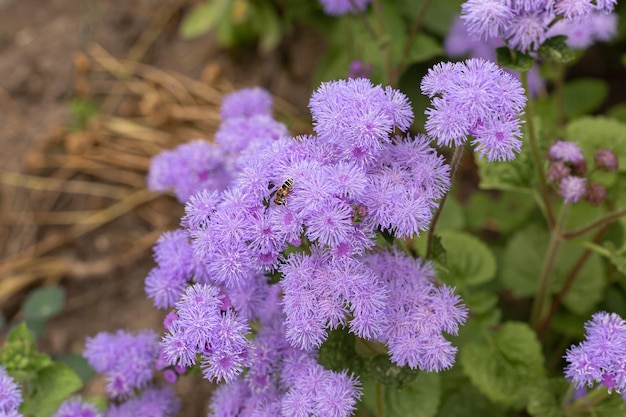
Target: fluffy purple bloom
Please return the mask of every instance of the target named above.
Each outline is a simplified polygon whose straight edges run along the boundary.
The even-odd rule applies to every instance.
[[[99,411],[95,405],[87,402],[83,402],[80,398],[76,399],[71,399],[63,402],[53,417],[103,417],[104,415]]]
[[[565,369],[565,376],[578,387],[586,386],[591,387],[597,384],[606,386],[610,390],[615,390],[619,392],[626,390],[626,322],[618,315],[614,313],[598,312],[592,316],[592,319],[585,324],[586,334],[585,340],[578,345],[573,345],[566,353],[565,358],[568,363]]]
[[[432,68],[422,80],[421,86],[422,92],[432,98],[432,106],[426,110],[427,117],[426,130],[431,137],[436,138],[439,145],[459,146],[466,141],[468,135],[472,135],[481,155],[486,155],[488,160],[512,160],[521,147],[521,135],[519,118],[523,113],[526,101],[523,89],[518,81],[495,64],[481,59],[470,59],[464,62],[440,64]]]
[[[559,194],[563,197],[565,202],[570,203],[574,203],[578,201],[586,195],[587,189],[587,179],[575,176],[569,176],[564,178],[560,181],[559,188]]]
[[[544,12],[535,12],[533,13],[523,13],[515,14],[508,23],[504,32],[504,37],[512,48],[523,51],[536,50],[545,41],[549,23],[550,23],[553,17],[549,14]]]
[[[561,20],[555,23],[550,29],[547,34],[548,37],[563,35],[567,36],[567,45],[576,49],[583,49],[588,47],[597,41],[608,41],[616,35],[617,31],[618,16],[615,14],[606,14],[598,12],[594,12],[573,21]]]
[[[372,0],[319,0],[323,6],[324,12],[329,15],[338,16],[343,15],[347,13],[352,13],[363,12]]]
[[[385,90],[380,86],[373,86],[369,80],[362,78],[323,83],[313,94],[309,104],[313,118],[315,130],[320,137],[339,147],[345,157],[362,160],[367,164],[376,156],[383,144],[389,142],[389,136],[395,126],[404,131],[412,123],[413,117],[408,101],[404,95],[398,91],[390,89]]]
[[[248,117],[240,117],[228,119],[223,122],[215,135],[215,143],[227,154],[233,154],[238,153],[250,148],[254,151],[273,142],[281,137],[290,135],[285,125],[274,120],[270,115],[259,114]],[[238,161],[238,166],[243,166],[242,161]]]
[[[174,417],[178,412],[180,408],[180,401],[174,392],[169,386],[162,388],[152,388],[145,391],[139,396],[126,401],[118,405],[112,405],[107,409],[106,417],[120,417],[139,416],[162,417]]]
[[[555,10],[557,14],[563,15],[566,19],[570,20],[588,15],[593,11],[594,7],[590,0],[557,0],[555,6]]]
[[[220,115],[225,120],[240,117],[249,117],[257,115],[262,115],[271,116],[272,110],[272,98],[268,91],[258,87],[239,90],[229,94],[223,98]]]
[[[583,162],[585,159],[582,152],[581,148],[574,142],[562,141],[556,141],[548,150],[548,156],[551,160],[555,161],[559,161],[576,164]]]
[[[142,389],[152,380],[156,362],[159,352],[158,335],[151,331],[142,331],[134,335],[120,329],[116,334],[102,332],[93,337],[86,340],[86,347],[83,355],[96,372],[106,373],[107,391],[112,398],[123,398],[129,396],[136,389]]]
[[[230,175],[224,165],[224,155],[222,150],[217,146],[201,140],[197,140],[181,145],[173,150],[164,151],[152,159],[148,174],[148,188],[153,191],[165,191],[173,189],[179,201],[185,203],[193,194],[206,188],[218,190],[224,190],[230,181]]]
[[[10,375],[6,371],[4,367],[0,366],[0,413],[6,413],[10,415],[11,412],[17,412],[17,409],[22,402],[22,397],[20,387]]]
[[[502,33],[513,16],[513,13],[507,0],[468,0],[462,6],[462,18],[466,23],[469,33],[479,38],[484,39],[495,37]]]

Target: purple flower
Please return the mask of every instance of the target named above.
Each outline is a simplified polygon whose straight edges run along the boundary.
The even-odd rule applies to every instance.
[[[93,404],[87,402],[83,402],[80,398],[75,398],[63,402],[53,417],[103,417],[103,414],[98,411],[97,407]]]
[[[468,0],[462,6],[462,18],[466,23],[469,33],[479,38],[484,39],[495,37],[502,33],[513,16],[511,8],[506,0]]]
[[[450,145],[459,146],[467,140],[468,135],[472,135],[481,155],[486,155],[489,161],[500,160],[512,160],[521,147],[521,135],[519,118],[523,113],[526,100],[521,84],[509,74],[493,63],[479,59],[470,59],[462,63],[437,65],[431,69],[423,79],[421,84],[422,92],[432,97],[432,106],[426,110],[427,117],[426,130],[430,136],[437,139],[439,145]]]
[[[594,7],[590,0],[557,0],[556,2],[555,9],[556,13],[563,15],[566,19],[570,20],[588,15],[592,12]]]
[[[240,117],[228,119],[223,122],[215,135],[215,141],[226,154],[232,154],[243,152],[248,148],[256,151],[260,147],[266,146],[281,137],[290,135],[285,125],[274,120],[271,116],[260,114],[247,117]],[[243,166],[242,160],[237,160],[237,166]],[[249,157],[242,159],[247,160]]]
[[[584,178],[573,176],[569,176],[564,178],[560,181],[559,188],[559,194],[563,197],[565,202],[570,203],[574,203],[578,201],[586,195],[587,189],[587,180]]]
[[[567,45],[576,49],[583,49],[588,47],[596,41],[608,41],[616,35],[618,18],[616,14],[607,14],[599,12],[595,12],[571,21],[565,20],[561,20],[555,23],[550,29],[547,34],[548,37],[563,35],[567,36]]]
[[[5,368],[0,365],[0,413],[4,412],[8,414],[17,410],[17,409],[22,402],[22,397],[20,387],[11,376],[7,373]]]
[[[343,15],[347,13],[352,13],[363,12],[371,0],[319,0],[323,6],[324,12],[329,15],[338,16]]]
[[[229,94],[223,98],[220,114],[223,120],[241,117],[249,117],[257,115],[262,115],[271,116],[272,110],[272,97],[266,90],[257,87],[238,90]]]
[[[105,373],[107,382],[107,391],[111,397],[123,398],[132,394],[133,390],[144,388],[152,379],[159,351],[158,338],[157,334],[151,331],[142,331],[134,335],[120,329],[116,334],[102,332],[91,338],[87,338],[85,351],[83,355],[94,369],[98,372]]]
[[[558,141],[551,145],[548,151],[548,157],[554,161],[559,160],[563,162],[567,162],[576,164],[581,162],[585,160],[582,151],[578,145],[574,142]]]
[[[180,401],[174,392],[169,386],[162,388],[152,388],[145,391],[139,396],[131,399],[118,405],[112,405],[107,409],[106,417],[152,416],[159,417],[174,417],[178,412],[180,408]]]
[[[153,191],[165,191],[173,189],[179,201],[185,203],[193,194],[206,188],[218,190],[224,190],[230,181],[230,174],[224,166],[224,156],[222,150],[217,146],[201,140],[197,140],[181,145],[174,150],[164,151],[152,159],[148,174],[148,188]]]
[[[586,386],[591,387],[600,384],[618,392],[626,390],[626,322],[618,315],[614,313],[598,312],[592,316],[591,320],[585,323],[586,335],[585,340],[578,345],[573,345],[566,353],[564,357],[568,363],[565,369],[565,376],[578,387]]]
[[[523,51],[536,50],[545,41],[549,23],[550,23],[553,17],[549,14],[542,11],[539,12],[525,13],[515,14],[509,22],[504,32],[504,37],[512,48]]]

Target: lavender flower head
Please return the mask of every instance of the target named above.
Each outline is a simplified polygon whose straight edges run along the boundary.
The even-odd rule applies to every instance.
[[[20,388],[18,384],[6,371],[4,367],[0,366],[0,414],[6,413],[6,415],[13,416],[22,416],[16,411],[22,402],[22,397]]]
[[[162,152],[152,159],[148,174],[148,188],[153,191],[166,191],[172,189],[181,203],[186,202],[193,194],[206,188],[220,190],[224,190],[230,181],[230,176],[224,166],[224,156],[222,150],[214,145],[201,140],[197,140],[181,145],[176,149]]]
[[[152,380],[156,362],[159,352],[158,335],[151,331],[145,330],[134,335],[119,329],[115,334],[103,332],[99,333],[94,337],[87,339],[83,355],[94,369],[98,372],[106,374],[107,385],[106,390],[112,398],[126,398],[132,394],[135,389],[144,389]]]
[[[162,388],[151,388],[146,390],[138,396],[128,400],[118,405],[112,405],[107,409],[106,417],[152,416],[167,417],[175,417],[180,409],[180,401],[174,392],[170,387],[164,387]]]
[[[608,14],[597,11],[571,21],[565,20],[560,20],[553,25],[549,30],[547,34],[548,37],[563,35],[567,36],[567,45],[575,49],[584,49],[599,41],[607,42],[617,34],[618,15],[614,14]]]
[[[587,179],[575,176],[568,176],[560,180],[559,189],[559,194],[563,197],[565,202],[569,203],[573,203],[577,202],[585,196],[587,192]]]
[[[260,115],[271,116],[272,112],[272,96],[265,90],[258,87],[242,89],[223,97],[220,114],[223,120],[241,117],[250,117],[256,115]]]
[[[616,0],[599,1],[583,0],[528,0],[518,1],[496,0],[468,0],[462,6],[462,18],[465,22],[469,33],[474,36],[481,39],[500,38],[506,41],[507,45],[515,49],[525,52],[536,51],[547,38],[559,34],[571,35],[575,31],[585,31],[579,23],[584,21],[586,26],[592,26],[593,14],[607,14],[613,12]],[[594,37],[589,35],[586,41],[579,40],[571,42],[572,46],[581,46]],[[605,29],[604,34],[608,33],[612,29]],[[601,35],[596,38],[601,40],[605,35]],[[593,33],[594,29],[589,27],[589,32]],[[565,19],[559,23],[557,18]]]
[[[480,59],[470,59],[464,62],[454,63],[440,63],[431,68],[421,83],[421,92],[432,99],[432,106],[426,110],[427,119],[425,128],[431,137],[436,138],[439,145],[460,146],[466,141],[469,135],[474,137],[472,143],[481,156],[486,156],[488,161],[505,161],[515,159],[515,153],[521,152],[521,123],[519,119],[525,107],[526,99],[521,83],[494,63]]]
[[[574,142],[562,141],[556,141],[548,150],[548,157],[553,161],[559,160],[565,163],[569,163],[576,164],[583,162],[585,159],[582,152],[581,148]]]
[[[323,6],[324,12],[329,15],[338,16],[343,15],[349,13],[354,13],[363,12],[371,0],[319,0]]]
[[[53,417],[104,417],[102,413],[98,411],[97,407],[93,404],[87,402],[83,402],[80,398],[75,398],[63,402]]]
[[[614,313],[598,312],[592,316],[592,319],[585,324],[586,334],[585,340],[578,345],[575,345],[568,349],[564,357],[568,363],[565,369],[565,376],[578,387],[587,386],[604,385],[611,391],[624,392],[626,388],[626,322],[618,315]]]

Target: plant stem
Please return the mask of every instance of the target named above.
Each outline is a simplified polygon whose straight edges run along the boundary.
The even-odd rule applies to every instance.
[[[442,198],[436,212],[433,217],[428,233],[426,250],[425,259],[429,258],[431,253],[433,240],[434,240],[434,234],[435,228],[444,206],[446,200],[449,193],[449,190]],[[460,164],[464,149],[463,145],[456,147],[450,164],[451,168],[450,174],[450,178],[451,184],[454,179],[457,169]]]
[[[576,263],[567,276],[563,285],[553,302],[548,313],[539,326],[537,330],[538,337],[541,338],[547,329],[552,318],[558,309],[567,293],[571,287],[575,279],[580,271],[584,266],[592,253],[592,249],[586,248],[579,258]],[[592,242],[597,243],[602,239],[608,227],[604,227],[593,238]]]
[[[624,207],[609,213],[595,221],[590,223],[582,228],[572,231],[563,233],[563,239],[570,239],[581,235],[598,227],[605,225],[614,221],[625,215],[626,215],[626,207]]]
[[[380,46],[384,54],[385,58],[385,71],[386,79],[387,83],[391,83],[393,75],[393,70],[392,65],[390,43],[389,33],[386,29],[383,16],[383,8],[380,0],[373,0],[373,7],[377,20],[379,34],[384,38],[383,42]]]
[[[393,78],[390,80],[392,85],[396,84],[406,64],[406,60],[407,60],[415,42],[418,32],[433,1],[434,0],[424,0],[419,9],[415,19],[412,23],[410,28],[409,35],[401,56],[402,61],[397,65],[394,71]]]
[[[378,34],[371,25],[367,18],[365,14],[361,12],[357,12],[359,8],[355,0],[349,0],[350,4],[358,18],[362,22],[365,29],[374,42],[378,39]]]
[[[557,137],[563,137],[566,120],[565,116],[564,87],[565,66],[561,63],[556,63],[555,66],[556,66],[555,70],[556,74],[554,94],[555,99],[556,113]]]
[[[537,329],[545,305],[548,299],[550,291],[551,276],[554,263],[562,240],[561,233],[561,228],[563,224],[569,208],[569,204],[564,204],[561,208],[557,221],[552,229],[549,243],[540,274],[539,279],[539,283],[531,312],[531,317],[530,322],[533,328]]]
[[[555,219],[549,196],[546,178],[544,171],[544,162],[539,151],[538,140],[536,136],[536,132],[533,119],[534,113],[533,102],[528,87],[528,72],[520,72],[521,81],[527,97],[527,102],[525,115],[532,156],[539,181],[539,187],[549,225],[551,229],[555,223]]]
[[[383,389],[382,385],[380,381],[376,381],[376,401],[377,413],[377,417],[385,417],[384,409],[383,396]]]
[[[586,396],[575,401],[568,407],[564,407],[563,411],[565,415],[576,413],[580,413],[585,411],[591,408],[595,405],[607,398],[609,394],[606,388],[596,389],[590,391]]]

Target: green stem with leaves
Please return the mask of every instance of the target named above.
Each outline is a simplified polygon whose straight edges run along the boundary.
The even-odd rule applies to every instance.
[[[433,2],[433,0],[424,0],[420,6],[420,8],[417,13],[416,17],[412,23],[409,32],[409,36],[403,50],[401,57],[401,61],[397,64],[391,79],[391,85],[395,85],[398,81],[402,72],[406,67],[410,52],[412,49],[419,31],[429,9]]]
[[[541,270],[539,277],[539,284],[535,296],[531,314],[530,322],[533,328],[537,329],[545,306],[547,303],[550,292],[550,287],[553,268],[562,240],[561,231],[569,210],[569,204],[565,203],[561,208],[555,224],[551,231],[550,241],[548,247]]]
[[[596,228],[603,226],[612,222],[626,215],[626,207],[623,207],[605,215],[597,220],[592,222],[587,225],[575,230],[563,233],[563,239],[570,239],[584,234]]]
[[[426,250],[425,259],[429,259],[431,254],[434,237],[435,228],[444,206],[449,192],[449,190],[442,198],[438,207],[432,219],[428,233]],[[462,145],[456,147],[450,164],[450,178],[451,184],[454,179],[457,169],[460,164],[461,159],[464,151],[464,146]]]
[[[544,171],[544,161],[540,154],[536,129],[534,123],[534,108],[532,99],[528,87],[528,72],[520,72],[521,81],[527,97],[527,102],[525,114],[529,141],[533,160],[539,182],[539,188],[546,216],[550,227],[554,227],[555,221],[554,214],[550,200],[545,172]]]

